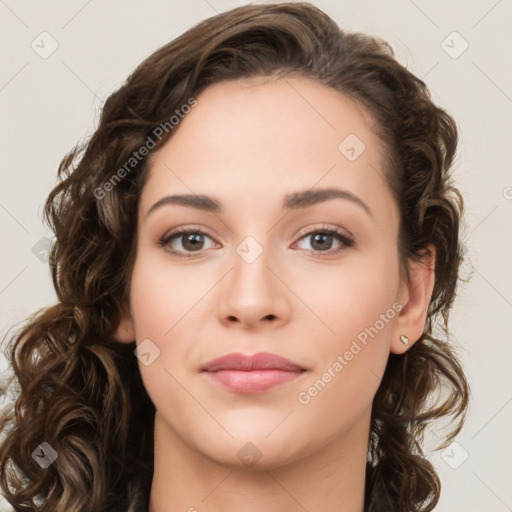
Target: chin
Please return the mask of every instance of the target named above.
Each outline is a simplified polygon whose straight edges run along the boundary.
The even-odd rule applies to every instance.
[[[282,467],[299,460],[304,456],[299,447],[295,450],[285,439],[277,438],[271,441],[262,434],[261,438],[245,439],[241,439],[237,437],[224,445],[219,445],[215,447],[209,446],[207,452],[203,452],[206,457],[218,464],[237,470],[257,471],[270,470]]]

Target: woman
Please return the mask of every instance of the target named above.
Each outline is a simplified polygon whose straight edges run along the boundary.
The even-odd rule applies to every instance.
[[[462,369],[448,342],[433,336],[434,327],[445,327],[455,295],[461,256],[458,232],[463,200],[450,181],[450,168],[458,142],[454,119],[432,102],[426,85],[395,61],[388,44],[365,35],[343,32],[326,14],[308,3],[242,6],[202,22],[148,57],[105,102],[99,126],[87,144],[74,148],[60,163],[58,184],[47,199],[45,214],[57,237],[49,259],[59,303],[36,314],[12,341],[12,364],[20,391],[15,410],[3,417],[4,441],[0,449],[2,491],[16,510],[67,511],[228,511],[320,510],[354,512],[433,510],[440,494],[440,480],[421,448],[422,434],[433,418],[454,417],[445,447],[462,428],[470,392]]]

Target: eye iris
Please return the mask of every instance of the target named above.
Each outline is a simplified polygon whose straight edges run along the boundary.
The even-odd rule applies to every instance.
[[[201,249],[204,243],[203,234],[190,233],[190,234],[183,235],[182,239],[183,241],[183,247],[187,250],[192,250],[192,251]]]
[[[316,249],[329,249],[332,244],[332,235],[324,233],[318,233],[314,235],[313,236],[313,240],[312,247]],[[315,244],[320,244],[316,247],[315,248]]]

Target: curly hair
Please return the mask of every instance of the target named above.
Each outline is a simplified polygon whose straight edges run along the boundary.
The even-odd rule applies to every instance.
[[[18,391],[14,405],[1,417],[0,481],[5,497],[16,511],[67,512],[144,510],[149,500],[153,469],[153,433],[155,409],[143,384],[134,354],[135,342],[121,345],[112,338],[126,305],[135,255],[137,206],[152,155],[174,132],[165,130],[145,157],[139,150],[170,116],[211,84],[223,81],[259,77],[308,77],[356,101],[371,114],[387,151],[386,179],[400,209],[399,250],[401,265],[406,269],[408,260],[421,258],[432,244],[435,249],[435,282],[422,337],[403,355],[391,354],[373,403],[367,459],[365,511],[431,512],[440,498],[440,479],[420,446],[429,422],[444,417],[453,423],[440,448],[448,445],[462,428],[469,400],[469,387],[455,350],[444,338],[448,338],[448,315],[455,297],[462,254],[459,229],[463,206],[462,196],[453,185],[449,171],[456,153],[458,130],[450,114],[434,104],[426,84],[395,60],[392,48],[382,40],[364,34],[344,32],[330,17],[310,3],[280,3],[239,7],[204,20],[153,53],[136,68],[121,87],[106,99],[97,128],[88,141],[81,141],[59,162],[58,182],[45,201],[44,217],[56,236],[50,255],[50,266],[58,303],[35,313],[9,341],[11,362]],[[56,460],[43,472],[31,454],[45,441],[59,454]],[[122,169],[114,186],[106,186],[116,169]],[[136,156],[130,171],[124,165]],[[433,335],[437,325],[443,335]]]

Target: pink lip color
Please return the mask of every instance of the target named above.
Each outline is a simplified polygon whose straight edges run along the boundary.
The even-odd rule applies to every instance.
[[[268,370],[253,370],[249,371],[237,370],[220,370],[213,372],[207,372],[207,374],[212,381],[224,387],[236,392],[245,393],[257,393],[265,391],[275,387],[285,382],[293,380],[302,374],[304,371],[276,370]]]
[[[229,390],[242,393],[259,393],[273,388],[284,383],[295,379],[304,373],[306,369],[283,357],[268,353],[260,353],[249,356],[238,353],[231,353],[211,361],[200,369],[209,377],[211,381]]]

